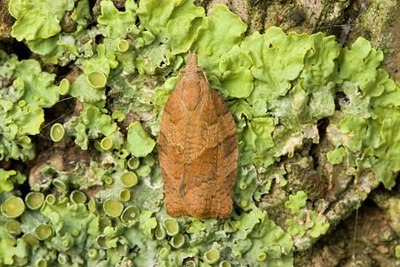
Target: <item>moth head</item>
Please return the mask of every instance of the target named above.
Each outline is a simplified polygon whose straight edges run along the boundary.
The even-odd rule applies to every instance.
[[[187,63],[185,67],[181,70],[181,74],[184,76],[189,76],[196,75],[196,74],[200,77],[204,77],[204,72],[202,68],[198,66],[197,54],[195,53],[190,53],[192,52],[188,53]]]
[[[180,74],[180,78],[179,85],[182,86],[183,92],[182,99],[184,100],[183,103],[187,110],[195,110],[198,105],[202,100],[206,92],[202,92],[203,90],[208,89],[208,85],[207,79],[202,68],[197,65],[197,53],[188,53],[188,61],[186,66],[181,70]]]

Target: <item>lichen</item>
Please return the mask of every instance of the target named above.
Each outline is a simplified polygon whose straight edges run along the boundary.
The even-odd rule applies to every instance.
[[[5,170],[1,168],[0,169],[0,193],[4,191],[10,192],[11,191],[17,186],[20,184],[23,184],[26,179],[26,176],[14,170]]]
[[[333,36],[286,33],[276,27],[246,35],[247,25],[224,6],[218,5],[207,14],[190,0],[175,1],[127,0],[124,9],[115,7],[112,1],[104,0],[99,3],[100,12],[87,29],[91,15],[88,1],[64,2],[45,10],[31,0],[32,11],[25,2],[11,0],[9,6],[10,12],[16,19],[12,33],[15,38],[25,41],[37,59],[18,60],[16,56],[0,51],[0,135],[0,158],[27,161],[35,158],[35,149],[30,136],[48,133],[41,130],[44,120],[65,130],[62,140],[55,139],[44,164],[30,174],[30,194],[18,187],[26,178],[14,170],[0,169],[0,205],[7,205],[9,199],[28,202],[23,194],[39,195],[40,205],[31,199],[28,206],[16,215],[0,214],[0,252],[0,265],[92,265],[107,266],[135,264],[139,266],[170,266],[219,264],[223,266],[293,266],[293,251],[308,247],[338,221],[337,217],[363,200],[371,189],[381,183],[388,189],[393,187],[400,167],[398,159],[400,140],[398,135],[400,88],[380,66],[384,54],[372,48],[368,41],[360,38],[349,48],[341,48]],[[234,211],[228,219],[199,219],[188,217],[171,218],[165,212],[161,173],[156,155],[161,111],[170,93],[176,85],[178,72],[183,65],[188,51],[196,51],[209,82],[223,97],[235,119],[240,152],[238,173],[234,193]],[[65,91],[54,85],[55,76],[42,70],[38,60],[64,66],[70,63],[71,75],[57,77]],[[45,109],[54,110],[61,94],[61,102],[75,101],[73,112],[52,120],[45,116]],[[89,151],[81,158],[58,149],[75,145],[74,149]],[[73,26],[62,28],[59,21],[70,15]],[[349,191],[350,197],[337,200],[337,196],[347,196],[345,190],[354,179],[354,185]],[[51,159],[60,153],[66,159],[61,163]],[[20,232],[11,229],[16,223],[20,225]],[[321,165],[313,169],[313,163],[318,160]],[[333,177],[333,170],[339,170],[337,177]],[[331,208],[328,201],[337,201]]]
[[[8,56],[4,51],[0,50],[0,63],[2,67],[0,70],[0,84],[2,88],[0,95],[0,131],[1,135],[0,142],[0,160],[17,159],[24,160],[33,159],[35,155],[34,148],[30,136],[38,134],[44,121],[44,108],[48,108],[54,105],[59,99],[58,89],[54,84],[55,75],[42,71],[39,62],[32,59],[18,61],[15,55]]]

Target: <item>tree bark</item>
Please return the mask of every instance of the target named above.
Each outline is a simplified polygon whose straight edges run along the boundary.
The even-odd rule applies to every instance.
[[[398,55],[400,47],[400,3],[395,0],[291,0],[287,1],[279,0],[195,0],[196,4],[203,6],[207,10],[211,10],[216,4],[225,4],[244,21],[248,24],[248,34],[256,31],[263,32],[271,26],[281,27],[285,32],[310,33],[322,32],[335,35],[342,46],[351,46],[355,39],[361,36],[370,41],[375,48],[383,50],[385,54],[384,68],[396,79],[400,80],[400,59]],[[336,205],[338,211],[331,216],[336,216],[337,226],[317,242],[310,247],[297,246],[295,256],[295,266],[399,266],[400,250],[396,253],[395,249],[400,236],[400,185],[390,192],[380,187],[374,190],[362,204],[358,201],[351,202],[345,207],[340,207],[340,200],[332,201],[332,206]],[[16,50],[9,48],[20,44],[10,37],[10,32],[14,20],[7,11],[8,0],[0,0],[0,49],[7,51]],[[280,210],[268,209],[275,203],[264,203],[266,211],[272,218],[281,219]],[[79,155],[74,151],[70,152],[64,158],[71,158],[73,154],[85,159],[86,155]],[[349,192],[359,185],[349,183],[345,188]],[[297,167],[297,163],[294,159],[285,163],[293,167]],[[343,194],[343,198],[351,198],[351,194]],[[338,169],[336,179],[342,178]],[[300,168],[299,173],[309,171]],[[60,154],[59,150],[49,154]],[[327,151],[316,151],[323,154]],[[314,172],[308,175],[318,175]]]

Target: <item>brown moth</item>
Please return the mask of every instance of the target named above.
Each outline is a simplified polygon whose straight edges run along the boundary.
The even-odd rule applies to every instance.
[[[238,145],[233,118],[219,94],[209,86],[204,70],[197,65],[197,55],[193,53],[188,55],[188,63],[180,72],[180,77],[176,87],[169,97],[162,114],[158,144],[158,153],[164,184],[167,213],[173,216],[188,215],[200,218],[213,217],[226,217],[231,214],[233,189],[237,172]]]

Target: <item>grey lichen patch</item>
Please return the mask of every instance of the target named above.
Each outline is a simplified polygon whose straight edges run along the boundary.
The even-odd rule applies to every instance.
[[[391,201],[397,202],[398,198],[395,194],[382,190],[378,190],[372,194],[369,202],[361,207],[329,234],[321,239],[312,249],[298,253],[295,257],[295,266],[308,266],[311,258],[315,265],[323,265],[333,266],[337,265],[352,266],[356,265],[361,266],[375,265],[384,266],[396,266],[398,262],[398,229],[393,223],[393,219],[397,221],[398,215],[397,211],[391,213]],[[394,209],[398,210],[398,206]]]
[[[328,180],[321,171],[315,170],[313,165],[314,163],[311,157],[293,157],[285,162],[284,164],[287,174],[286,178],[288,182],[288,190],[295,193],[301,190],[305,192],[312,201],[324,197],[328,186]]]
[[[357,18],[354,22],[352,28],[351,33],[349,36],[349,41],[353,41],[355,39],[359,36],[362,36],[369,40],[376,46],[381,46],[383,49],[386,45],[391,43],[391,39],[387,39],[392,37],[388,37],[387,33],[396,18],[395,13],[399,5],[397,1],[391,0],[386,0],[384,1],[374,1],[362,2],[364,3],[357,7],[354,7],[358,9],[358,14]]]
[[[313,28],[316,30],[322,30],[326,31],[333,30],[332,33],[335,33],[341,26],[345,20],[344,16],[347,8],[351,2],[349,0],[333,1],[320,0],[316,1],[308,1],[298,1],[299,7],[305,12],[307,19],[305,24],[309,27]]]

